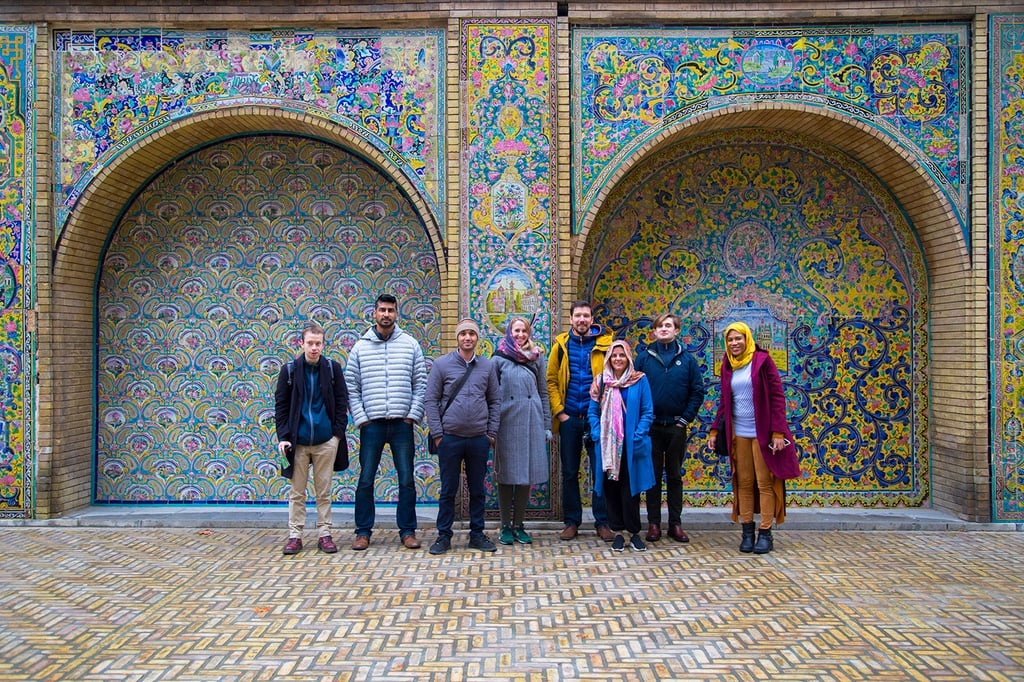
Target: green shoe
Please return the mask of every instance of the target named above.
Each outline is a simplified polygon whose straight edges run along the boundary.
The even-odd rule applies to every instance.
[[[506,525],[501,527],[499,538],[499,542],[504,545],[512,545],[516,538],[513,531],[512,526]]]
[[[532,540],[531,536],[527,533],[522,525],[521,525],[514,528],[513,531],[515,540],[522,544],[531,544]]]

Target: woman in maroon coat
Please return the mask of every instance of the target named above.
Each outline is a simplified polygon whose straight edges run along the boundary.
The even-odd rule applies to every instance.
[[[713,449],[718,429],[724,428],[733,473],[732,480],[734,498],[732,518],[742,522],[741,552],[768,553],[773,549],[772,527],[773,521],[781,524],[785,518],[785,492],[784,481],[800,475],[799,465],[790,430],[786,420],[786,402],[780,375],[768,352],[756,346],[750,328],[742,322],[734,322],[725,329],[726,352],[722,362],[720,401],[709,443]],[[754,538],[754,514],[759,511],[762,516],[756,544]]]

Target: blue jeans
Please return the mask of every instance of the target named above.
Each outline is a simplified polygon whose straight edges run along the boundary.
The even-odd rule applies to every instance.
[[[486,435],[471,437],[460,437],[446,433],[440,442],[438,449],[438,458],[441,488],[439,498],[437,521],[438,536],[451,538],[455,511],[454,505],[460,482],[461,464],[465,466],[469,497],[470,525],[471,537],[484,534],[486,493],[484,488],[490,444]]]
[[[414,438],[413,425],[401,419],[377,419],[360,426],[360,475],[355,497],[354,519],[357,535],[371,536],[375,520],[375,479],[385,444],[389,444],[398,479],[399,491],[396,520],[401,537],[415,533],[417,526],[415,507],[415,484],[413,468],[414,450]]]
[[[561,422],[559,426],[563,513],[565,525],[581,526],[582,522],[582,504],[579,477],[581,467],[584,435],[590,432],[589,421],[584,417],[570,416],[566,421]],[[592,510],[596,527],[608,524],[605,498],[592,490]],[[597,469],[594,455],[591,451],[588,455],[592,481],[596,480]]]

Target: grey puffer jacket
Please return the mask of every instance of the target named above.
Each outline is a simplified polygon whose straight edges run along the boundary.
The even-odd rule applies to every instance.
[[[348,404],[354,425],[358,428],[369,421],[377,419],[409,419],[419,422],[424,416],[424,396],[427,380],[425,359],[419,343],[397,326],[386,341],[380,339],[371,326],[356,343],[349,354],[345,375],[349,399]]]

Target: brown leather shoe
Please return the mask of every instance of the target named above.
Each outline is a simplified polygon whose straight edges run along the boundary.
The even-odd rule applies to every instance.
[[[668,536],[677,542],[688,543],[689,539],[686,533],[682,528],[680,524],[670,524],[668,532]]]
[[[402,537],[402,543],[405,548],[410,549],[417,549],[421,548],[421,543],[416,537],[414,533],[408,533]]]
[[[302,549],[302,542],[301,538],[295,537],[289,537],[283,549],[283,555],[293,555],[299,553]]]
[[[318,541],[318,549],[325,553],[336,553],[338,549],[331,536],[329,535],[320,537]]]
[[[578,526],[570,524],[565,526],[563,530],[559,535],[559,539],[565,541],[571,540],[577,537],[578,533]]]
[[[353,550],[360,551],[365,550],[369,547],[370,540],[369,536],[363,535],[356,535],[351,545]]]
[[[650,523],[649,528],[645,538],[649,542],[655,542],[660,540],[661,536],[661,531],[660,524]]]
[[[607,525],[601,525],[596,528],[596,532],[600,537],[600,538],[606,542],[611,542],[615,539],[615,535]]]

